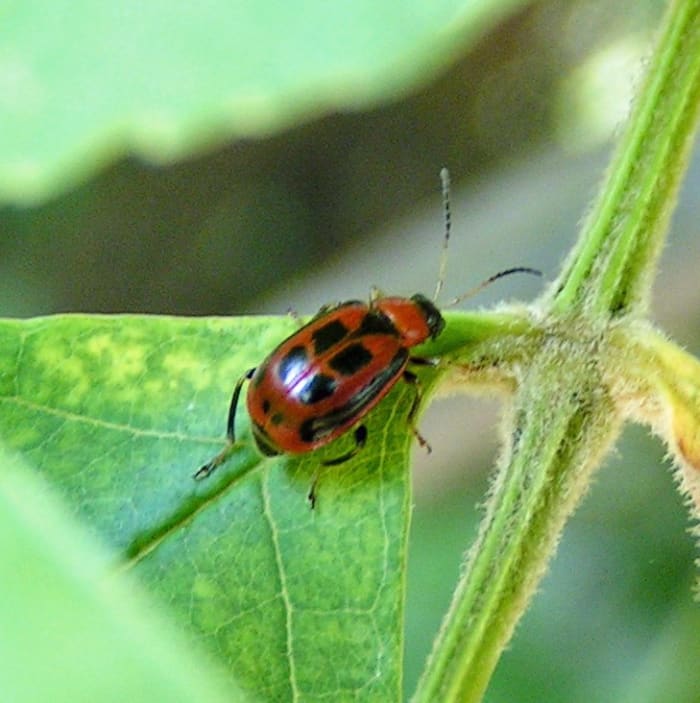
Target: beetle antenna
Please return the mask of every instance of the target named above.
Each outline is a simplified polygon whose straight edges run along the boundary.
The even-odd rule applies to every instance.
[[[525,273],[540,276],[542,275],[541,271],[527,267],[514,267],[499,272],[486,279],[476,286],[465,293],[453,299],[443,307],[451,307],[473,296],[495,281],[506,276],[517,273]]]
[[[447,168],[443,167],[440,172],[440,177],[441,181],[445,232],[440,259],[438,277],[435,292],[432,301],[436,302],[443,287],[447,270],[448,250],[451,228],[450,191],[450,176]]]

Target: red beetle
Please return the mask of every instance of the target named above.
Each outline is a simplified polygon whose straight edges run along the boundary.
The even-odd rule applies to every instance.
[[[235,417],[242,385],[248,379],[247,407],[256,444],[263,455],[300,454],[322,447],[354,427],[355,446],[343,455],[323,461],[323,465],[335,465],[348,460],[366,443],[367,431],[364,424],[358,424],[402,378],[417,390],[407,419],[421,445],[426,444],[412,424],[421,398],[417,376],[407,366],[433,364],[434,360],[410,355],[410,348],[439,335],[444,326],[443,317],[432,301],[418,293],[411,298],[393,297],[374,297],[370,302],[350,301],[322,309],[310,322],[285,340],[257,367],[246,372],[236,384],[230,406],[227,428],[229,447],[235,440]],[[206,478],[228,455],[228,447],[197,471],[195,478]],[[315,502],[315,479],[308,496],[312,506]]]
[[[304,453],[323,446],[355,426],[389,391],[401,377],[415,385],[418,378],[406,367],[411,363],[431,363],[410,356],[410,348],[438,335],[444,327],[444,320],[435,305],[421,294],[411,298],[383,297],[369,302],[351,301],[323,310],[312,321],[286,340],[252,373],[247,405],[257,445],[265,455]],[[360,424],[355,433],[356,445],[361,445],[367,433]],[[409,415],[409,423],[413,418],[420,396],[416,392],[416,399]],[[339,457],[330,462],[336,464],[347,457]]]
[[[194,474],[197,479],[206,477],[226,459],[235,440],[235,417],[243,383],[248,379],[247,407],[257,448],[266,456],[306,453],[326,445],[354,427],[355,446],[345,454],[323,461],[323,465],[335,465],[348,460],[364,446],[367,436],[366,426],[360,422],[401,379],[415,387],[415,395],[408,417],[409,424],[421,445],[428,446],[415,428],[414,421],[421,397],[418,376],[408,367],[418,365],[435,365],[437,360],[411,355],[411,348],[438,336],[446,324],[435,303],[420,293],[410,297],[383,297],[373,294],[369,303],[354,300],[322,308],[312,320],[285,340],[258,366],[249,370],[238,380],[231,399],[227,427],[228,446]],[[441,269],[435,299],[441,288],[450,223],[447,174],[443,170],[443,191],[445,199],[446,231]],[[519,271],[535,272],[531,269],[516,268],[500,272],[452,303],[458,302],[495,279]],[[313,508],[315,478],[308,496]]]

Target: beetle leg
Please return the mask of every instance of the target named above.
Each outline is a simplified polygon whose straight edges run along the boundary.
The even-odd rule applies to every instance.
[[[370,289],[369,302],[369,306],[370,308],[374,307],[375,302],[380,298],[382,298],[384,295],[383,291],[378,287],[376,285],[372,285]]]
[[[409,359],[409,363],[419,366],[429,366],[436,367],[441,363],[438,359],[429,357],[423,357],[411,356]]]
[[[289,307],[286,312],[287,316],[291,318],[296,323],[298,328],[303,327],[305,323],[302,321],[301,317],[296,309]]]
[[[318,483],[319,477],[319,470],[317,469],[314,473],[309,489],[307,496],[307,501],[308,499],[310,509],[313,510],[315,509],[316,501],[316,488]]]
[[[350,450],[344,454],[329,460],[325,460],[321,463],[326,466],[332,466],[344,463],[356,455],[365,445],[368,433],[365,425],[359,425],[354,431],[355,446]]]
[[[415,392],[413,401],[407,417],[409,426],[420,446],[426,449],[429,454],[433,450],[427,440],[422,436],[415,423],[415,417],[420,405],[422,398],[422,390],[420,380],[416,374],[406,369],[403,373],[403,380],[409,384],[414,388]],[[436,362],[430,359],[425,359],[418,357],[412,357],[411,362],[420,365],[434,365]]]
[[[318,319],[326,315],[337,308],[342,304],[337,302],[335,303],[330,303],[322,305],[313,317],[312,316],[310,322]]]
[[[235,421],[236,411],[243,383],[247,380],[251,379],[256,369],[250,369],[241,376],[235,385],[230,404],[227,421],[226,442],[226,447],[208,462],[198,469],[192,477],[196,480],[200,480],[206,478],[218,468],[229,456],[232,448],[235,442]]]
[[[322,463],[323,466],[334,466],[345,462],[349,460],[353,457],[365,446],[367,437],[367,429],[365,425],[359,425],[354,431],[355,446],[350,450],[344,454],[329,460],[324,460]],[[311,509],[315,509],[316,499],[316,489],[320,476],[320,472],[318,469],[314,474],[307,497]]]
[[[229,442],[231,443],[235,442],[235,416],[239,398],[243,383],[247,380],[250,380],[255,372],[256,368],[254,367],[245,372],[239,379],[237,382],[233,392],[229,408],[227,423],[227,431],[226,435]]]

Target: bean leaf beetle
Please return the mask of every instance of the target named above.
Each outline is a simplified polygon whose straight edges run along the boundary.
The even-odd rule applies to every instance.
[[[373,289],[369,302],[353,300],[323,307],[309,322],[282,342],[257,366],[246,371],[236,383],[230,403],[227,425],[227,446],[193,475],[197,479],[205,478],[227,459],[235,439],[235,420],[242,387],[249,380],[246,404],[251,421],[253,437],[260,452],[266,456],[307,453],[326,445],[347,432],[353,430],[354,446],[345,453],[322,462],[325,466],[341,464],[354,456],[366,444],[367,432],[363,419],[401,379],[415,390],[407,420],[419,443],[431,450],[414,425],[421,400],[421,389],[415,367],[438,364],[438,360],[414,355],[410,351],[418,345],[437,338],[446,324],[435,302],[443,286],[451,224],[449,197],[449,174],[445,168],[441,172],[445,229],[438,281],[433,299],[418,293],[410,297],[383,296]],[[497,279],[516,272],[540,274],[531,268],[517,267],[499,272],[465,294],[451,301],[450,306],[458,303]],[[315,506],[317,473],[308,495],[311,507]]]

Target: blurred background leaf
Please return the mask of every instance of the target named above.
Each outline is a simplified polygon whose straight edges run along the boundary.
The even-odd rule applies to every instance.
[[[435,0],[431,2],[379,0],[328,3],[321,0],[293,0],[282,5],[265,0],[231,3],[220,0],[197,4],[176,0],[146,3],[54,2],[49,5],[36,0],[6,8],[2,19],[0,65],[0,194],[26,202],[60,191],[121,154],[132,152],[162,162],[222,143],[226,138],[264,135],[332,109],[366,106],[402,93],[446,65],[468,38],[476,37],[523,0]]]
[[[109,564],[112,559],[84,535],[43,481],[30,473],[17,457],[0,447],[0,576],[3,586],[0,613],[3,634],[0,640],[0,676],[4,700],[15,703],[95,701],[116,703],[126,700],[136,703],[157,700],[187,703],[191,701],[247,701],[230,679],[225,686],[221,671],[210,670],[201,654],[126,578],[114,580]]]
[[[665,3],[660,0],[543,0],[524,6],[456,46],[451,65],[411,92],[357,112],[332,112],[266,137],[232,142],[164,167],[131,156],[115,162],[93,179],[36,208],[7,206],[0,211],[0,313],[19,317],[67,310],[190,314],[313,311],[327,301],[364,296],[372,283],[395,292],[433,291],[442,232],[438,172],[446,164],[452,171],[454,231],[446,295],[458,294],[494,271],[515,264],[538,266],[551,277],[571,243],[606,163],[610,137],[624,114]],[[569,527],[551,571],[498,668],[488,701],[625,700],[623,692],[635,691],[641,700],[695,702],[699,685],[693,674],[700,647],[692,592],[694,550],[686,516],[658,442],[631,427]],[[406,691],[410,693],[454,584],[462,554],[476,534],[478,509],[497,442],[496,405],[482,400],[451,399],[435,404],[421,426],[435,450],[429,458],[415,451],[415,503],[409,579]],[[688,175],[656,286],[654,318],[690,351],[700,352],[698,265],[700,258],[700,160],[696,158]],[[531,297],[538,284],[514,278],[494,286],[477,300],[481,305],[505,296]]]

